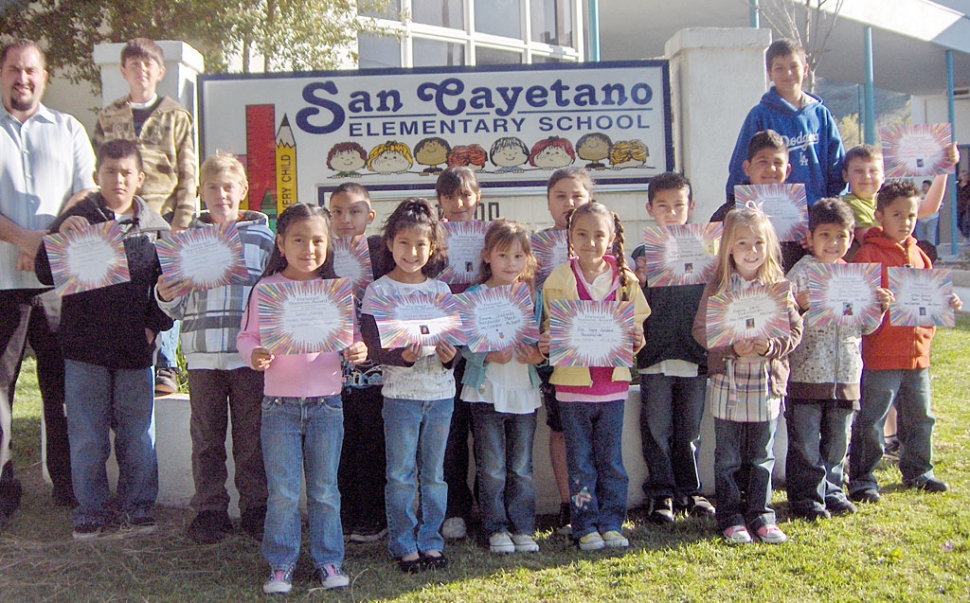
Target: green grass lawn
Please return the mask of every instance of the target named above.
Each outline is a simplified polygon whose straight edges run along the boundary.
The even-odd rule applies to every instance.
[[[624,552],[578,553],[564,537],[541,532],[539,555],[491,556],[479,542],[469,541],[447,547],[452,566],[446,571],[411,576],[400,574],[382,543],[347,546],[345,568],[353,580],[349,590],[325,593],[309,581],[310,567],[304,552],[290,600],[499,601],[798,601],[970,601],[970,485],[967,480],[970,457],[970,410],[967,406],[970,319],[961,316],[956,330],[941,331],[934,342],[933,375],[937,474],[951,484],[951,492],[938,496],[899,489],[899,472],[889,465],[879,475],[885,495],[880,505],[863,506],[857,515],[814,523],[787,520],[784,491],[774,493],[781,524],[792,540],[787,545],[731,547],[719,541],[713,523],[691,520],[658,528],[634,513],[627,527],[632,547]],[[0,538],[0,601],[86,601],[123,600],[233,601],[266,599],[259,588],[267,570],[257,545],[242,534],[217,545],[195,546],[183,535],[192,512],[178,509],[158,509],[160,532],[154,536],[83,544],[72,541],[68,513],[50,506],[49,488],[41,482],[38,447],[39,401],[30,364],[18,390],[14,429],[18,467],[26,489],[23,506]]]

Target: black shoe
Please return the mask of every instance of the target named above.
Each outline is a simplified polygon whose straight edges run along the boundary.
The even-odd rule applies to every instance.
[[[436,556],[432,556],[422,553],[421,558],[425,569],[430,570],[442,570],[446,568],[448,564],[447,559],[442,552]]]
[[[811,507],[790,507],[789,513],[793,517],[809,521],[813,521],[825,519],[829,519],[831,516],[829,511],[825,508]]]
[[[120,527],[122,534],[140,534],[145,535],[154,534],[157,529],[157,522],[149,513],[144,513],[134,516],[125,514]]]
[[[949,488],[947,483],[934,477],[922,479],[906,484],[907,487],[914,488],[918,490],[930,493],[937,493],[946,492]]]
[[[259,506],[251,507],[242,513],[240,524],[241,528],[251,537],[258,542],[262,542],[263,538],[265,517],[267,509],[263,504]]]
[[[72,539],[81,541],[97,539],[102,533],[104,528],[102,524],[93,522],[82,522],[73,526],[72,535]]]
[[[213,544],[222,541],[227,533],[231,532],[233,527],[230,519],[225,511],[207,510],[199,512],[191,523],[188,529],[188,536],[197,544]]]
[[[75,497],[71,486],[59,486],[55,485],[52,492],[52,502],[57,507],[72,509],[78,506],[78,502]]]
[[[716,512],[714,505],[707,500],[704,496],[698,495],[694,495],[689,497],[688,496],[686,510],[687,514],[693,517],[714,517]]]
[[[665,524],[674,522],[673,503],[672,498],[662,496],[653,498],[651,505],[651,510],[647,519],[656,524]]]
[[[877,489],[873,488],[868,488],[860,490],[854,492],[850,492],[849,497],[850,500],[856,502],[863,502],[873,504],[880,502],[881,497]]]
[[[20,504],[22,496],[22,487],[19,481],[15,479],[0,481],[0,529],[4,528],[9,520]]]
[[[571,535],[571,522],[570,503],[561,503],[556,526],[556,533],[563,535]]]
[[[172,394],[178,392],[178,376],[179,372],[177,368],[160,368],[156,370],[155,381],[155,385],[154,390],[156,394],[162,396]]]
[[[426,569],[425,562],[423,558],[419,556],[418,558],[410,560],[398,559],[398,567],[402,572],[412,574],[420,573]]]
[[[826,500],[826,508],[832,516],[838,516],[852,514],[857,512],[857,508],[853,503],[846,499],[841,497],[831,498]]]

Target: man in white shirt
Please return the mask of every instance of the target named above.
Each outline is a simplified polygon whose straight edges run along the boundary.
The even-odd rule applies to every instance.
[[[72,196],[93,187],[94,155],[88,136],[78,119],[48,108],[40,103],[49,77],[43,50],[33,41],[19,40],[3,47],[0,53],[0,214],[0,530],[19,505],[22,487],[14,477],[10,441],[13,397],[26,343],[30,344],[36,355],[38,379],[44,404],[47,441],[47,467],[54,485],[53,498],[56,505],[73,506],[74,502],[66,421],[64,411],[64,363],[54,334],[59,314],[59,298],[38,281],[34,273],[34,258],[49,225]]]

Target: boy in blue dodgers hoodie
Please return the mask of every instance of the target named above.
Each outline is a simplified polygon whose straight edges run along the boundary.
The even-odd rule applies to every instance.
[[[812,206],[819,198],[837,196],[843,190],[842,165],[845,153],[835,120],[820,98],[802,91],[802,83],[808,72],[805,50],[791,39],[780,39],[771,44],[766,53],[766,63],[769,79],[774,85],[748,114],[740,132],[730,161],[726,192],[729,199],[733,199],[734,186],[743,183],[745,175],[742,165],[745,160],[749,141],[755,133],[769,129],[776,131],[786,139],[790,156],[791,173],[787,181],[805,184],[808,206]]]
[[[656,523],[673,523],[675,512],[685,512],[693,516],[714,516],[714,507],[700,493],[701,486],[697,469],[697,457],[700,440],[700,425],[705,402],[707,375],[706,350],[691,337],[693,323],[704,289],[704,284],[651,288],[647,286],[645,249],[643,243],[633,251],[637,275],[644,294],[654,313],[643,322],[646,344],[636,356],[640,379],[642,452],[650,475],[642,487],[650,508],[648,519]],[[651,179],[648,190],[647,211],[661,227],[687,224],[694,208],[690,182],[681,174],[668,172]]]
[[[232,284],[208,290],[193,290],[182,296],[176,296],[182,283],[178,274],[160,277],[155,293],[159,305],[171,318],[182,321],[180,339],[187,366],[190,392],[190,432],[192,443],[192,467],[195,490],[191,503],[197,514],[188,528],[188,536],[199,545],[219,542],[233,528],[227,512],[230,499],[225,486],[228,475],[226,464],[226,436],[231,416],[235,486],[238,492],[242,529],[256,539],[261,539],[266,512],[267,490],[260,437],[263,373],[250,368],[239,354],[235,343],[242,317],[251,289],[274,251],[274,234],[268,229],[268,217],[258,212],[238,209],[248,190],[248,183],[243,165],[233,155],[218,153],[205,160],[201,167],[200,195],[207,210],[189,225],[190,229],[235,222],[249,279],[245,284]]]
[[[92,193],[63,213],[50,226],[49,233],[66,232],[85,228],[92,224],[117,221],[122,229],[131,281],[63,297],[59,337],[65,360],[65,393],[74,493],[79,503],[72,513],[73,537],[78,540],[95,539],[114,517],[109,503],[110,493],[105,464],[110,450],[109,432],[114,431],[119,473],[116,503],[123,532],[153,533],[157,526],[151,512],[158,493],[158,470],[153,426],[153,381],[152,362],[158,333],[171,328],[172,320],[159,309],[151,292],[161,272],[153,242],[170,231],[169,224],[134,193],[144,180],[141,155],[134,141],[116,140],[105,143],[98,149],[96,180],[102,190]],[[53,285],[53,278],[45,246],[37,254],[35,270],[41,283]]]
[[[878,326],[805,325],[800,345],[789,355],[790,371],[786,416],[788,447],[786,462],[787,488],[791,515],[811,520],[852,513],[857,509],[843,491],[845,461],[850,428],[854,411],[859,409],[860,387],[863,366],[861,349],[863,336],[872,333]],[[809,270],[813,264],[842,264],[853,239],[854,218],[851,206],[837,198],[823,198],[810,209],[807,243],[811,253],[800,259],[788,273],[799,309],[803,313],[809,309]],[[893,294],[881,287],[877,291],[882,313],[886,312]]]

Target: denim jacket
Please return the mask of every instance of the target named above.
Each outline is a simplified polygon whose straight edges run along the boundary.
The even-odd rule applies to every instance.
[[[473,352],[463,345],[460,349],[462,356],[466,359],[465,370],[461,383],[476,388],[481,388],[485,381],[487,364],[485,360],[486,352]],[[537,291],[535,302],[535,319],[537,324],[541,324],[542,306],[541,291]],[[535,365],[529,364],[529,375],[532,386],[538,388],[541,382]],[[471,292],[483,286],[482,284],[475,284],[466,291]]]

